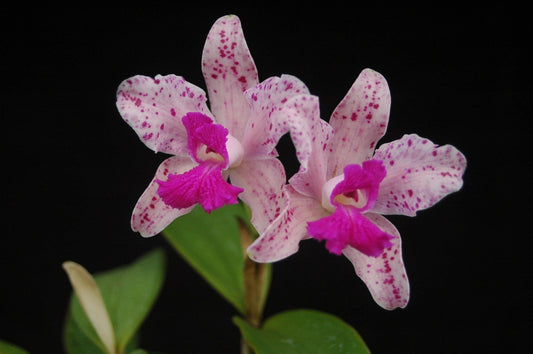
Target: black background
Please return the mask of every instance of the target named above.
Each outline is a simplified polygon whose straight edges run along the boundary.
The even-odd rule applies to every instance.
[[[231,13],[239,16],[261,80],[286,73],[300,77],[320,100],[322,116],[326,120],[362,69],[369,67],[385,75],[391,89],[392,105],[389,129],[381,143],[399,138],[406,133],[416,133],[439,144],[454,144],[469,160],[463,189],[415,217],[390,217],[402,234],[404,258],[413,291],[407,309],[387,312],[376,305],[346,259],[330,255],[319,242],[305,241],[298,254],[275,264],[271,293],[265,311],[265,317],[292,308],[312,308],[335,314],[356,328],[374,353],[524,353],[530,348],[531,315],[531,228],[526,226],[530,194],[531,75],[529,50],[533,28],[523,9],[488,8],[398,9],[297,6],[291,10],[259,3],[248,8],[204,4],[164,7],[125,5],[120,8],[19,8],[2,12],[2,152],[3,160],[2,219],[0,271],[0,338],[18,344],[33,353],[62,353],[61,330],[71,286],[61,268],[63,260],[76,260],[94,274],[129,262],[157,246],[166,249],[168,258],[167,278],[161,295],[142,328],[142,348],[173,353],[234,353],[239,351],[239,332],[229,319],[237,313],[157,236],[145,240],[129,229],[131,209],[165,156],[148,150],[121,118],[115,107],[115,90],[121,81],[133,75],[176,74],[205,89],[200,67],[201,54],[207,32],[218,17]],[[297,169],[289,139],[283,138],[279,147],[289,176]]]

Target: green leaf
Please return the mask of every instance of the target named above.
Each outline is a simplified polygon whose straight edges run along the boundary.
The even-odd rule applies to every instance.
[[[161,289],[163,283],[165,270],[165,256],[162,250],[155,250],[140,258],[135,262],[130,265],[103,274],[99,277],[96,277],[96,281],[101,290],[115,330],[115,336],[119,352],[121,352],[137,331],[153,305]]]
[[[28,354],[30,353],[21,348],[13,344],[0,340],[0,353],[5,354]]]
[[[268,319],[260,330],[239,317],[234,317],[234,322],[239,328],[247,343],[259,354],[273,354],[282,353],[286,354],[307,353],[339,353],[370,354],[369,350],[360,336],[353,328],[339,318],[329,314],[313,310],[293,310],[278,314]]]
[[[193,209],[189,214],[179,217],[164,230],[163,234],[169,242],[188,263],[215,289],[241,313],[244,313],[244,288],[243,279],[244,255],[241,245],[239,220],[246,222],[249,218],[245,209],[241,204],[235,204],[222,207],[208,214],[199,206]]]
[[[162,287],[165,270],[165,257],[163,251],[155,250],[141,257],[130,265],[120,267],[94,276],[95,281],[102,295],[113,326],[117,348],[117,352],[121,353],[133,338],[145,318],[148,314]],[[99,353],[105,353],[104,347],[80,305],[76,296],[71,296],[71,299],[64,329],[64,344],[67,352],[88,354]]]

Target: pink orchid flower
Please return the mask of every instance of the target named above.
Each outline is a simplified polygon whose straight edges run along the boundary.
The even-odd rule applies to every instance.
[[[239,198],[252,209],[252,221],[258,230],[262,230],[278,216],[282,207],[282,189],[286,179],[283,166],[277,158],[275,147],[280,137],[289,129],[280,113],[284,102],[296,95],[308,93],[308,89],[297,78],[286,75],[270,78],[259,84],[257,71],[244,37],[239,18],[235,16],[226,16],[217,20],[208,34],[202,57],[202,71],[206,82],[211,110],[206,106],[206,96],[203,90],[175,75],[149,77],[137,75],[120,83],[117,94],[117,106],[121,115],[150,149],[173,155],[160,165],[153,179],[135,206],[131,221],[132,229],[147,237],[157,234],[176,218],[190,212],[194,206],[199,204],[208,212],[225,205],[237,203]]]
[[[412,134],[383,145],[374,151],[377,142],[385,133],[389,118],[390,94],[386,80],[377,72],[365,68],[332,115],[329,124],[320,119],[318,99],[310,95],[301,95],[290,99],[285,108],[291,127],[291,134],[301,166],[299,172],[291,178],[285,189],[288,205],[273,222],[248,249],[249,257],[258,262],[274,262],[296,253],[300,241],[311,237],[325,242],[325,247],[333,254],[344,254],[352,263],[358,276],[364,281],[376,302],[382,307],[390,310],[408,305],[409,285],[402,258],[400,233],[383,215],[398,214],[414,216],[417,211],[430,207],[447,195],[461,188],[466,159],[455,147],[448,145],[439,147],[428,140]]]

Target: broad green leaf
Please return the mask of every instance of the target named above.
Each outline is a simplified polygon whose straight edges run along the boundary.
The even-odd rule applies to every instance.
[[[96,278],[96,280],[102,292],[112,320],[115,331],[115,336],[119,352],[123,350],[137,331],[152,307],[163,285],[165,269],[165,256],[162,250],[155,250],[143,256],[129,266],[122,267],[104,274]]]
[[[117,349],[119,353],[123,352],[128,344],[133,338],[154,303],[163,283],[165,268],[165,260],[164,253],[160,250],[155,250],[141,257],[130,265],[124,266],[99,274],[94,277],[103,298],[113,326]],[[72,296],[67,317],[65,322],[64,335],[64,342],[67,352],[88,354],[97,353],[106,353],[105,348],[88,319],[76,296]]]
[[[307,353],[336,353],[369,354],[370,352],[363,340],[353,328],[339,318],[329,314],[313,310],[292,310],[275,315],[268,319],[260,329],[253,326],[240,317],[234,317],[234,322],[239,328],[247,343],[259,354],[275,354],[282,353],[286,354]]]
[[[0,353],[3,354],[30,354],[27,351],[13,344],[0,340]]]
[[[179,217],[164,230],[163,234],[170,243],[187,262],[213,287],[240,312],[244,314],[244,286],[243,282],[244,252],[241,245],[239,220],[246,222],[249,218],[245,208],[239,204],[222,207],[208,214],[199,206],[193,209],[189,214]]]
[[[103,345],[75,297],[72,295],[68,312],[65,321],[63,333],[63,344],[66,352],[76,354],[99,354],[106,353],[104,345]],[[75,317],[78,320],[74,320]]]

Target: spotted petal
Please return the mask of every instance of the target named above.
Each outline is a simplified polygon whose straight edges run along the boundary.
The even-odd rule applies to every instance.
[[[231,182],[234,186],[242,188],[245,191],[239,196],[242,201],[249,206],[252,211],[252,217],[251,222],[259,233],[263,232],[270,223],[279,216],[286,203],[282,191],[286,181],[284,168],[281,162],[275,158],[270,158],[259,160],[252,160],[244,162],[239,166],[230,170],[230,178]]]
[[[229,129],[230,134],[239,140],[242,138],[248,117],[249,109],[248,104],[243,95],[243,91],[258,84],[258,76],[256,68],[245,40],[240,21],[238,17],[234,15],[219,18],[212,27],[207,37],[202,56],[202,70],[207,86],[211,109],[218,122]]]
[[[344,166],[351,164],[359,164],[371,158],[377,142],[385,133],[388,122],[391,98],[387,82],[382,75],[370,69],[364,69],[334,111],[329,122],[335,133],[328,144],[329,156],[327,178],[329,179],[342,173]]]
[[[293,76],[287,75],[283,75],[280,77],[272,77],[253,87],[247,90],[245,94],[250,106],[251,112],[246,128],[245,134],[242,142],[243,148],[248,158],[253,158],[267,156],[273,152],[281,136],[287,132],[289,128],[282,109],[285,103],[291,98],[297,95],[310,93],[303,82]]]
[[[297,252],[299,247],[299,242],[303,239],[308,238],[307,229],[307,222],[319,219],[328,215],[321,205],[316,199],[304,196],[295,191],[289,184],[285,189],[287,200],[287,206],[282,212],[280,216],[271,223],[260,237],[254,241],[248,249],[248,254],[253,261],[260,262],[274,262],[285,258]]]
[[[149,185],[138,201],[134,209],[131,221],[132,230],[139,232],[143,237],[148,237],[153,236],[160,232],[169,224],[179,216],[187,214],[192,208],[179,209],[173,208],[165,203],[160,197],[157,192],[159,187],[157,180],[167,180],[169,174],[181,174],[195,167],[197,164],[187,157],[174,156],[164,161],[159,167],[154,178]]]
[[[332,133],[331,126],[320,118],[319,113],[319,104],[317,96],[305,95],[296,96],[289,100],[283,110],[286,116],[290,126],[290,134],[296,150],[297,157],[300,162],[300,169],[298,173],[290,179],[290,183],[298,192],[304,195],[321,199],[322,187],[326,181],[327,158],[326,147]]]
[[[401,248],[401,239],[398,231],[388,220],[380,215],[372,213],[366,213],[365,215],[369,220],[386,233],[393,236],[392,242],[393,246],[387,249],[378,257],[367,256],[353,248],[348,246],[343,252],[346,257],[352,262],[356,273],[363,281],[367,286],[376,303],[385,309],[392,310],[398,307],[403,308],[407,305],[409,298],[409,284],[403,262]]]
[[[157,152],[159,151],[174,155],[187,155],[187,140],[185,130],[180,120],[187,112],[199,112],[211,116],[206,104],[206,97],[204,91],[180,77],[174,75],[162,76],[158,75],[154,78],[138,75],[123,81],[119,86],[117,93],[117,107],[124,120],[133,128],[143,142],[151,149]]]
[[[372,211],[382,214],[397,214],[414,216],[418,210],[422,210],[432,206],[447,195],[460,189],[463,183],[462,177],[466,166],[466,160],[463,154],[450,144],[439,147],[427,139],[422,138],[415,134],[405,135],[400,139],[383,145],[376,151],[374,158],[383,161],[387,171],[387,175],[381,184],[378,197]]]

